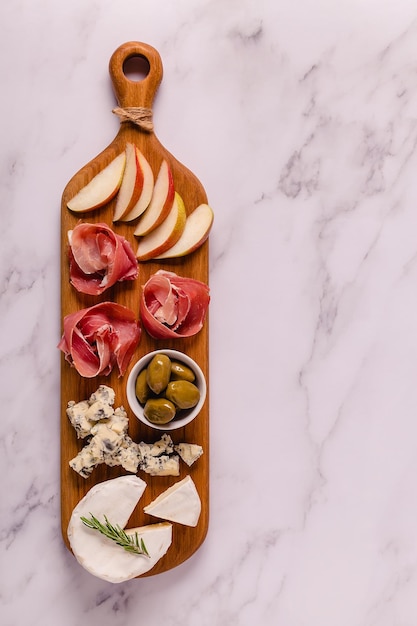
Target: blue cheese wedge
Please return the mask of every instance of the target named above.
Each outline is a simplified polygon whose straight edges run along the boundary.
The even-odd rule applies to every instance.
[[[81,517],[89,518],[93,515],[102,522],[107,518],[111,524],[124,528],[141,497],[146,487],[146,483],[136,476],[130,475],[109,480],[98,484],[91,488],[75,507],[70,518],[67,532],[72,552],[80,565],[94,576],[112,583],[119,583],[139,576],[150,570],[168,550],[172,542],[172,524],[165,522],[124,530],[129,535],[134,535],[137,531],[139,539],[143,539],[150,557],[130,553],[97,531],[89,528],[83,524]]]
[[[110,387],[105,385],[100,385],[96,391],[91,395],[88,401],[90,406],[96,402],[101,402],[108,405],[113,406],[115,402],[115,394],[114,390]]]
[[[100,385],[96,391],[92,394],[88,400],[84,400],[77,403],[73,401],[68,402],[66,413],[79,438],[85,438],[91,434],[91,430],[97,421],[105,419],[111,419],[115,413],[113,406],[115,399],[115,394],[113,389],[105,385]]]
[[[67,406],[66,412],[69,419],[77,434],[77,438],[86,438],[90,433],[92,425],[93,426],[92,422],[87,419],[86,415],[89,408],[89,404],[88,401],[82,401],[77,403],[74,401],[70,401]]]
[[[190,443],[181,443],[174,446],[175,451],[176,451],[184,462],[190,467],[203,453],[203,449],[201,445]]]
[[[165,433],[161,436],[161,439],[152,444],[152,455],[156,456],[161,453],[170,455],[174,453],[174,444],[169,434]]]
[[[104,462],[109,466],[122,466],[127,471],[134,473],[138,471],[141,460],[141,454],[138,445],[126,434],[119,438],[118,448],[112,452],[112,454],[105,457]]]
[[[84,478],[88,478],[90,476],[97,465],[103,462],[100,449],[97,456],[97,450],[95,450],[91,447],[85,446],[78,454],[78,455],[69,461],[69,466],[81,476]]]
[[[102,401],[96,401],[90,405],[85,415],[86,419],[92,422],[96,422],[102,420],[111,418],[114,414],[114,410],[112,406]]]
[[[194,482],[189,474],[187,477],[171,486],[150,503],[149,505],[144,507],[144,512],[153,516],[174,522],[193,527],[197,525],[201,511],[201,501]]]
[[[180,472],[179,463],[179,458],[177,455],[169,456],[163,454],[159,456],[143,455],[139,463],[139,468],[146,473],[152,476],[179,476]],[[139,443],[139,445],[141,452],[144,450]]]
[[[180,472],[178,455],[174,454],[174,445],[172,439],[168,434],[164,433],[159,441],[149,444],[142,441],[138,445],[141,456],[141,460],[139,464],[139,468],[146,473],[153,476],[178,476]]]
[[[115,432],[121,435],[127,433],[128,429],[129,422],[126,411],[123,407],[119,407],[114,410],[114,414],[103,422]]]

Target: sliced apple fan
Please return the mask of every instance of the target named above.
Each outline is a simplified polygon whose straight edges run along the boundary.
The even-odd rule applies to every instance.
[[[196,208],[188,216],[182,198],[175,190],[173,175],[168,163],[164,158],[155,181],[150,164],[136,145],[127,142],[125,151],[117,156],[66,204],[71,211],[80,213],[99,208],[114,198],[117,194],[113,216],[113,222],[130,222],[138,219],[133,233],[139,240],[136,256],[139,261],[170,258],[188,255],[202,245],[207,239],[213,223],[213,211],[205,202]]]

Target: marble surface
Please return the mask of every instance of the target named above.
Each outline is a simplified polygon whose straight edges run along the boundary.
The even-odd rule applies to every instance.
[[[196,626],[414,626],[417,622],[417,174],[417,5],[411,0],[299,0],[265,0],[95,1],[11,0],[1,5],[0,63],[3,88],[1,103],[0,390],[1,498],[0,619],[3,626],[101,625]],[[211,461],[211,518],[207,540],[188,562],[160,576],[111,585],[84,572],[63,545],[60,532],[59,487],[59,219],[60,195],[69,178],[113,139],[118,127],[107,69],[109,57],[122,42],[141,40],[159,49],[166,73],[154,109],[157,134],[165,146],[200,177],[217,216],[210,239]]]

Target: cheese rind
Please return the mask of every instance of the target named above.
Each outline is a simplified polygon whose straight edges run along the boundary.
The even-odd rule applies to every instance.
[[[91,488],[74,509],[68,525],[68,536],[71,548],[77,561],[88,571],[95,576],[112,583],[119,583],[141,575],[150,570],[167,551],[172,541],[172,525],[168,523],[160,523],[126,530],[127,534],[134,535],[136,531],[143,540],[150,557],[130,553],[97,531],[89,528],[83,524],[81,517],[90,518],[91,514],[104,522],[105,515],[110,523],[124,528],[143,493],[147,483],[135,476],[129,475],[99,483]]]
[[[201,501],[199,495],[192,478],[188,475],[182,480],[171,486],[144,508],[144,512],[156,517],[193,527],[197,525],[201,511]]]

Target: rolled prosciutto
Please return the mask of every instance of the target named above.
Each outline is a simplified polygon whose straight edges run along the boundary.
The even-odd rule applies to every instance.
[[[138,275],[138,267],[137,260],[130,244],[125,238],[117,234],[104,223],[80,223],[68,232],[70,273],[70,281],[77,291],[92,295],[99,295],[119,281],[132,280],[136,279]]]
[[[194,279],[181,277],[174,273],[163,270],[159,270],[149,279],[143,287],[140,305],[140,315],[143,326],[149,335],[156,339],[166,339],[193,336],[202,328],[206,315],[210,299],[209,288],[205,283]]]
[[[116,364],[121,377],[125,372],[127,367],[140,340],[141,328],[132,311],[123,305],[111,302],[104,302],[68,315],[63,320],[63,335],[57,347],[64,352],[66,360],[75,367],[81,376],[89,378],[101,375],[108,375]]]

